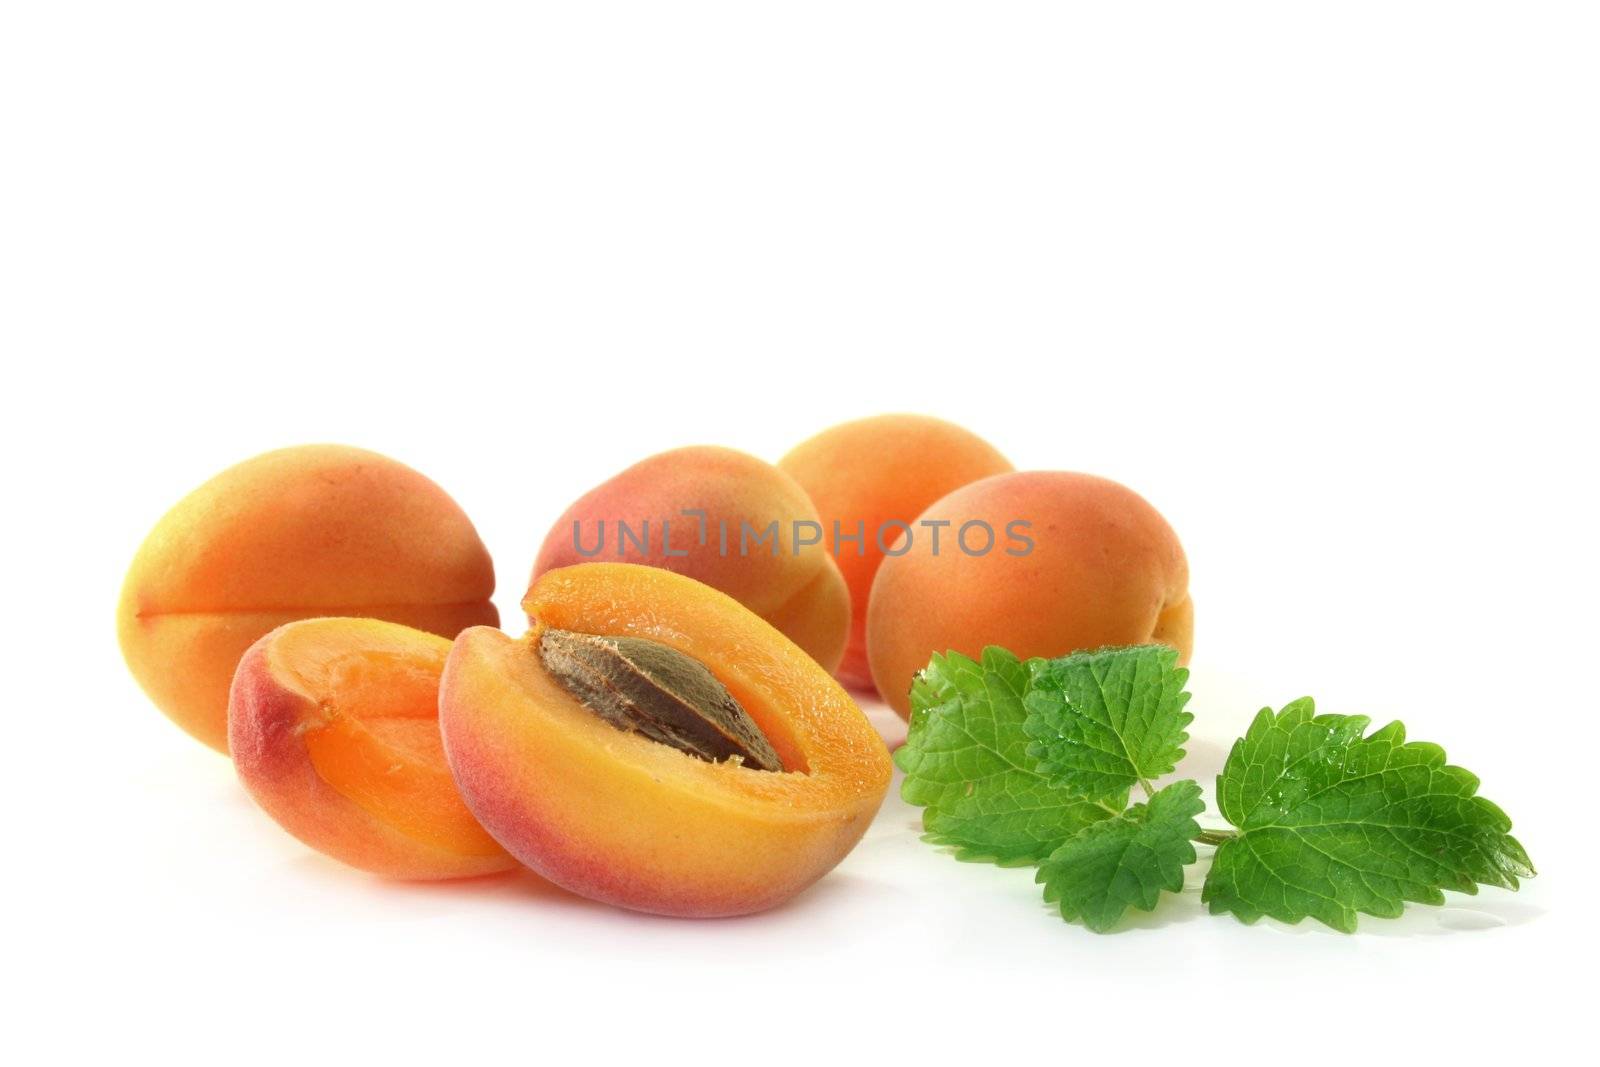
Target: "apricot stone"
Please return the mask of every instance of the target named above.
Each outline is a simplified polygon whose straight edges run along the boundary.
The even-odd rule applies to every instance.
[[[784,633],[830,672],[837,667],[847,638],[850,619],[850,596],[841,573],[822,542],[824,529],[806,492],[780,469],[744,453],[720,447],[693,446],[660,453],[635,464],[581,497],[560,517],[543,542],[533,572],[533,580],[554,569],[589,562],[620,562],[650,565],[685,575],[725,592]]]
[[[851,630],[837,677],[857,688],[872,688],[865,638],[867,608],[872,582],[884,557],[884,548],[894,543],[897,523],[909,523],[942,496],[973,481],[1012,470],[1011,464],[985,440],[952,423],[922,415],[888,414],[849,422],[830,428],[795,447],[777,464],[805,489],[818,511],[850,593],[852,608]],[[836,525],[841,535],[836,546],[834,536]]]
[[[999,645],[1022,657],[1052,657],[1083,649],[1154,642],[1175,646],[1186,663],[1192,647],[1193,613],[1185,554],[1171,527],[1145,499],[1116,482],[1084,474],[1061,472],[1020,472],[983,479],[947,495],[918,517],[903,555],[891,555],[880,567],[870,596],[867,621],[868,658],[879,693],[903,716],[908,714],[911,682],[933,654],[952,650],[976,658],[987,645]],[[940,533],[936,552],[932,533]]]
[[[260,638],[244,655],[234,679],[229,717],[230,743],[239,777],[257,802],[288,831],[311,847],[355,867],[394,878],[438,879],[478,875],[512,868],[516,864],[473,819],[456,789],[445,760],[438,723],[439,679],[452,643],[443,638],[390,622],[355,618],[322,618],[289,623]]]
[[[468,518],[444,491],[416,471],[378,454],[345,446],[315,445],[265,453],[222,472],[184,498],[161,519],[137,553],[125,579],[118,611],[118,640],[131,671],[154,702],[176,723],[211,747],[226,752],[228,689],[241,656],[259,637],[287,622],[317,616],[360,616],[386,619],[449,637],[470,625],[498,624],[491,559]]]
[[[600,563],[552,570],[534,583],[524,603],[534,628],[519,640],[490,628],[473,628],[460,635],[446,665],[439,701],[446,755],[467,804],[490,833],[517,858],[546,878],[580,895],[630,909],[675,916],[725,916],[761,911],[791,898],[831,870],[857,843],[883,800],[892,773],[886,747],[864,715],[835,680],[795,644],[728,595],[681,575],[648,566]],[[605,720],[554,677],[540,656],[540,637],[548,630],[653,641],[700,662],[741,706],[774,750],[784,770],[763,770],[731,760],[711,762]]]

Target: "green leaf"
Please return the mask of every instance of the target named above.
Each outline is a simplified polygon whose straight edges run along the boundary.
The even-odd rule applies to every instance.
[[[1184,884],[1184,868],[1197,859],[1192,840],[1201,830],[1194,817],[1205,809],[1197,782],[1185,779],[1159,790],[1147,804],[1136,804],[1121,815],[1086,827],[1058,849],[1042,864],[1036,880],[1044,884],[1045,901],[1058,904],[1064,920],[1080,920],[1095,932],[1106,932],[1116,924],[1130,906],[1148,912],[1155,907],[1161,891],[1178,892]]]
[[[1026,731],[1033,742],[1027,750],[1053,785],[1087,796],[1101,798],[1125,794],[1132,785],[1171,773],[1184,754],[1185,729],[1194,717],[1185,711],[1187,671],[1177,666],[1178,651],[1166,646],[1148,645],[1078,653],[1050,661],[1034,661],[1032,685],[1026,699]]]
[[[901,795],[910,803],[925,807],[923,821],[928,840],[955,848],[958,858],[1016,865],[1037,862],[1089,824],[1117,814],[1126,804],[1126,790],[1119,799],[1099,803],[1050,785],[1027,754],[1023,698],[1029,679],[1029,666],[1001,648],[987,648],[978,662],[956,653],[935,656],[915,680],[911,694],[912,712],[907,742],[896,754],[896,764],[906,773]]]
[[[1312,701],[1305,697],[1275,713],[1263,708],[1244,738],[1235,743],[1217,785],[1218,806],[1239,834],[1218,847],[1202,895],[1213,913],[1231,912],[1248,923],[1266,915],[1292,924],[1310,916],[1340,931],[1353,932],[1359,914],[1398,917],[1406,901],[1440,905],[1444,888],[1475,894],[1478,883],[1511,888],[1535,872],[1522,846],[1508,833],[1512,822],[1497,806],[1477,795],[1478,779],[1463,769],[1445,764],[1445,752],[1436,745],[1405,741],[1404,727],[1397,722],[1363,738],[1369,720],[1362,716],[1315,715]]]

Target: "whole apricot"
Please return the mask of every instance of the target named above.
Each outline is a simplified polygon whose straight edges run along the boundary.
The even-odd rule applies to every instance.
[[[460,635],[444,669],[439,715],[448,762],[471,811],[512,855],[551,881],[585,897],[632,909],[675,916],[726,916],[768,909],[800,892],[832,869],[860,839],[884,797],[892,773],[887,749],[865,716],[835,680],[801,649],[734,599],[690,578],[652,566],[601,563],[551,570],[534,583],[524,603],[534,628],[519,640],[491,628],[473,628]]]
[[[679,573],[723,591],[780,630],[830,672],[837,667],[847,638],[850,620],[849,591],[823,540],[824,529],[806,492],[787,474],[755,457],[731,449],[709,446],[692,446],[661,453],[638,462],[579,498],[557,521],[544,540],[533,571],[533,580],[556,568],[591,562],[622,562],[648,565]]]
[[[472,817],[457,790],[445,760],[438,722],[439,679],[452,643],[443,638],[389,622],[356,618],[320,618],[289,623],[260,638],[243,656],[233,682],[229,717],[230,745],[241,781],[265,811],[296,837],[316,849],[357,868],[396,878],[435,879],[480,875],[517,866]]]
[[[1019,472],[986,478],[950,493],[923,512],[879,568],[869,600],[867,622],[868,657],[879,694],[903,716],[908,714],[911,682],[933,654],[952,650],[975,658],[989,645],[999,645],[1022,657],[1055,657],[1081,649],[1152,642],[1174,646],[1185,663],[1192,649],[1193,613],[1185,554],[1173,530],[1153,507],[1132,490],[1107,479],[1069,472]]]
[[[149,696],[174,722],[211,747],[227,752],[228,689],[241,656],[258,638],[286,622],[317,616],[359,616],[385,619],[449,637],[470,625],[498,624],[491,559],[467,516],[441,488],[409,467],[370,451],[335,445],[311,445],[268,452],[227,469],[189,494],[161,519],[138,550],[125,580],[118,609],[118,636],[127,665]]]
[[[984,439],[950,422],[922,415],[889,414],[847,422],[827,429],[795,447],[777,464],[807,491],[827,531],[836,561],[849,589],[852,607],[851,631],[837,676],[851,686],[870,689],[872,681],[866,650],[866,616],[871,586],[886,549],[897,538],[897,524],[907,524],[945,494],[981,478],[1013,470],[1010,463]]]

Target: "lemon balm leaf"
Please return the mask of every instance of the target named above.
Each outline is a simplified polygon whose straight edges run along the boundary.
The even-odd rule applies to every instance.
[[[1194,817],[1205,809],[1197,782],[1186,780],[1164,787],[1146,803],[1136,804],[1117,817],[1091,824],[1053,852],[1041,865],[1036,880],[1044,885],[1045,900],[1058,906],[1064,919],[1080,921],[1091,930],[1104,933],[1114,927],[1129,908],[1152,911],[1162,893],[1182,890],[1185,868],[1197,859],[1192,840],[1201,830]]]
[[[1520,879],[1535,874],[1524,848],[1510,835],[1511,821],[1499,807],[1477,795],[1479,780],[1466,770],[1447,764],[1443,748],[1406,740],[1404,726],[1395,722],[1368,736],[1365,716],[1317,715],[1308,697],[1276,712],[1264,708],[1232,750],[1217,783],[1218,805],[1238,834],[1218,846],[1201,896],[1213,913],[1229,912],[1249,923],[1265,915],[1291,924],[1310,917],[1340,931],[1354,932],[1359,914],[1395,918],[1407,902],[1443,904],[1443,889],[1475,894],[1478,884],[1517,889]]]
[[[1039,862],[1088,825],[1118,814],[1126,806],[1127,792],[1092,799],[1051,784],[1029,755],[1023,702],[1030,680],[1030,666],[1002,648],[987,648],[978,661],[956,653],[935,656],[913,682],[908,742],[896,753],[896,763],[905,773],[902,798],[924,808],[923,823],[928,841],[953,848],[958,858],[1016,865]]]
[[[1034,661],[1032,682],[1025,703],[1028,714],[1025,729],[1030,738],[1029,754],[1054,786],[1091,797],[1108,797],[1124,793],[1132,786],[1171,773],[1182,758],[1192,715],[1185,710],[1188,671],[1177,666],[1178,652],[1168,646],[1144,645],[1077,653],[1057,659]]]
[[[1149,780],[1170,772],[1181,758],[1191,717],[1184,709],[1186,676],[1171,649],[1141,646],[1026,661],[995,647],[976,660],[953,653],[935,657],[914,681],[908,742],[897,754],[906,801],[923,806],[926,839],[952,848],[960,859],[1038,865],[1046,899],[1067,919],[1099,932],[1114,929],[1132,909],[1153,910],[1162,892],[1180,890],[1198,842],[1217,847],[1200,896],[1213,913],[1230,913],[1249,923],[1266,915],[1291,924],[1310,917],[1341,931],[1354,931],[1360,916],[1397,917],[1408,902],[1442,904],[1446,890],[1474,893],[1480,884],[1515,889],[1534,869],[1502,809],[1478,795],[1478,778],[1453,765],[1437,745],[1409,741],[1399,722],[1370,733],[1364,716],[1317,715],[1309,698],[1261,712],[1232,750],[1217,783],[1217,807],[1234,829],[1201,829],[1195,817],[1205,810],[1197,783],[1185,780],[1153,792]],[[1133,784],[1144,786],[1149,802],[1127,807]]]

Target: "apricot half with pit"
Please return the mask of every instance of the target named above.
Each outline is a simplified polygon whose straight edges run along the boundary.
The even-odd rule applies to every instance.
[[[446,754],[463,797],[480,822],[513,856],[553,882],[590,899],[657,914],[706,917],[750,913],[773,907],[807,888],[830,870],[857,844],[883,799],[892,773],[886,747],[864,715],[829,673],[779,631],[723,592],[668,570],[632,564],[597,563],[551,570],[535,582],[523,604],[534,626],[521,640],[483,626],[460,634],[445,667],[440,696],[440,719]]]
[[[324,618],[292,622],[260,638],[242,658],[230,694],[230,743],[240,780],[265,811],[301,841],[354,867],[401,879],[437,879],[477,875],[513,868],[516,864],[475,821],[458,793],[445,760],[438,724],[439,680],[451,643],[443,638],[390,622],[356,618]]]

